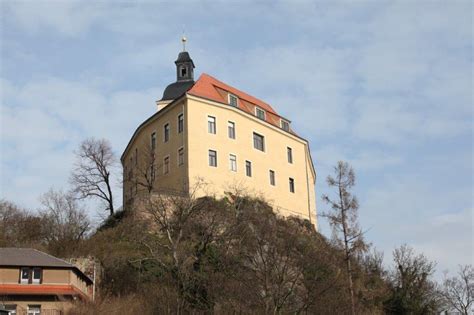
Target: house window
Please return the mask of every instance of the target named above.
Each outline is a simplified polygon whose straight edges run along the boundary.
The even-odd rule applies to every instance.
[[[27,314],[28,315],[40,315],[41,313],[41,305],[28,305]]]
[[[295,187],[294,180],[293,178],[289,178],[289,189],[291,193],[294,193],[295,191]]]
[[[170,131],[169,123],[168,123],[164,125],[164,142],[168,142],[169,141]]]
[[[234,106],[232,107],[237,107],[238,105],[238,99],[235,95],[229,94],[229,105]]]
[[[154,162],[153,160],[150,166],[150,176],[152,183],[155,179],[155,167]]]
[[[217,167],[217,152],[213,150],[209,150],[209,166],[216,167]]]
[[[21,268],[20,283],[25,284],[29,283],[30,275],[30,268]]]
[[[237,170],[237,162],[236,155],[230,154],[229,156],[230,170],[236,172]]]
[[[275,186],[275,172],[273,170],[269,170],[270,185],[271,184],[273,186]]]
[[[290,126],[288,121],[282,119],[280,120],[281,124],[281,128],[286,131],[289,131],[290,129],[290,127],[288,126]]]
[[[184,164],[184,148],[179,148],[178,151],[178,165],[180,166]]]
[[[234,122],[228,121],[228,137],[232,139],[235,139],[235,124]]]
[[[293,158],[292,149],[293,148],[287,147],[287,155],[288,163],[293,163]]]
[[[178,117],[178,133],[182,133],[184,129],[184,116],[183,114],[179,114]]]
[[[41,273],[42,273],[40,268],[35,268],[33,269],[32,282],[34,284],[40,284],[41,282]]]
[[[7,314],[10,315],[16,315],[17,313],[17,305],[13,304],[8,304],[4,305],[5,311],[7,311]]]
[[[212,116],[208,116],[208,133],[215,134],[216,134],[216,118]]]
[[[246,164],[246,176],[251,177],[252,177],[252,165],[250,161],[246,161],[245,166]]]
[[[258,107],[255,108],[256,116],[260,119],[265,120],[265,111],[262,109]]]
[[[169,164],[170,160],[169,156],[168,156],[164,158],[163,168],[163,172],[164,174],[168,174],[169,172],[169,168],[170,168]]]
[[[152,152],[154,152],[156,147],[156,132],[154,132],[151,134],[151,138],[150,140],[151,144],[151,148]]]
[[[261,135],[254,132],[253,135],[254,148],[261,151],[265,151],[264,136]]]

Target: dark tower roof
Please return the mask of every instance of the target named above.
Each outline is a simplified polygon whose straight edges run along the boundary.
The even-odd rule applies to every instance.
[[[179,97],[188,91],[194,84],[194,75],[193,71],[195,67],[192,59],[187,51],[185,51],[183,46],[183,51],[179,53],[177,60],[175,62],[176,65],[177,81],[167,86],[163,94],[162,101],[167,100],[173,100]],[[183,37],[183,44],[185,43],[185,39]]]

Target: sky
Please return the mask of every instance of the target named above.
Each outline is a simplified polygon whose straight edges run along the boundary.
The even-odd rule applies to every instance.
[[[355,168],[357,180],[354,192],[360,203],[359,218],[367,240],[385,253],[385,263],[390,264],[392,250],[405,242],[437,263],[438,276],[445,269],[454,271],[458,264],[473,263],[473,80],[472,76],[473,6],[470,1],[196,1],[141,2],[7,1],[0,1],[1,11],[0,105],[0,196],[32,210],[39,208],[39,196],[50,188],[67,189],[76,147],[87,137],[108,138],[119,157],[138,125],[155,112],[155,104],[168,84],[175,81],[175,60],[181,48],[183,29],[188,39],[187,49],[196,64],[195,77],[204,72],[269,103],[282,115],[291,119],[293,129],[309,141],[317,173],[316,192],[319,213],[330,209],[320,198],[323,193],[330,193],[325,180],[339,160],[347,161]],[[323,234],[330,236],[328,224],[321,218],[319,228]],[[90,216],[97,219],[97,212],[89,206]],[[120,188],[116,187],[116,195],[121,197]]]

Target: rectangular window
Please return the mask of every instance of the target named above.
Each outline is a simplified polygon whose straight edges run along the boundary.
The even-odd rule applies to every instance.
[[[234,106],[232,107],[237,107],[238,105],[238,99],[235,95],[229,94],[229,105]]]
[[[217,167],[217,152],[213,150],[209,150],[209,166],[216,167]]]
[[[271,184],[273,186],[275,186],[275,172],[273,170],[269,170],[270,185]]]
[[[135,148],[135,165],[138,165],[138,148]]]
[[[258,107],[256,107],[255,110],[256,116],[260,119],[265,120],[265,111],[262,109]]]
[[[40,315],[41,313],[41,305],[28,305],[27,314],[28,315]]]
[[[293,178],[289,178],[289,189],[291,193],[294,193],[295,191],[295,185],[294,180]]]
[[[184,164],[184,148],[179,148],[178,151],[178,165],[180,166]]]
[[[208,116],[208,133],[215,134],[216,134],[216,118],[212,116]]]
[[[237,170],[237,162],[236,155],[230,154],[229,156],[230,170],[236,172]]]
[[[169,141],[170,131],[169,123],[168,123],[164,125],[164,142],[168,142]]]
[[[155,179],[155,166],[153,161],[150,166],[150,175],[151,181],[154,181]]]
[[[250,161],[246,161],[245,166],[246,164],[246,176],[251,177],[252,177],[252,165]]]
[[[259,150],[261,151],[265,151],[264,136],[258,134],[254,132],[253,135],[254,148]]]
[[[232,139],[235,139],[235,124],[234,122],[228,121],[228,137]]]
[[[5,310],[6,310],[8,315],[16,315],[17,313],[17,305],[13,304],[6,304],[5,306],[4,304]]]
[[[290,129],[290,127],[288,126],[290,126],[288,121],[282,119],[280,120],[281,124],[281,128],[286,131],[289,131]]]
[[[41,282],[41,275],[42,273],[40,268],[34,268],[33,271],[32,279],[32,283],[36,284],[40,284]]]
[[[184,116],[183,114],[179,114],[178,117],[178,133],[182,133],[184,129]]]
[[[170,160],[169,156],[168,156],[164,158],[163,168],[163,172],[164,174],[168,174],[169,172],[170,167],[169,162],[170,164]]]
[[[29,283],[30,275],[30,268],[21,268],[21,270],[20,283],[25,284]]]
[[[152,152],[154,152],[156,147],[156,132],[153,132],[151,135],[151,140],[150,138],[151,146],[150,144]]]
[[[293,148],[287,147],[287,155],[288,163],[293,163],[293,158],[292,149]]]

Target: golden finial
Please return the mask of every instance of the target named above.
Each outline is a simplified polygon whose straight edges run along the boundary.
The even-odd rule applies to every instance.
[[[183,46],[183,51],[186,51],[185,47],[187,39],[184,34],[181,39]]]

